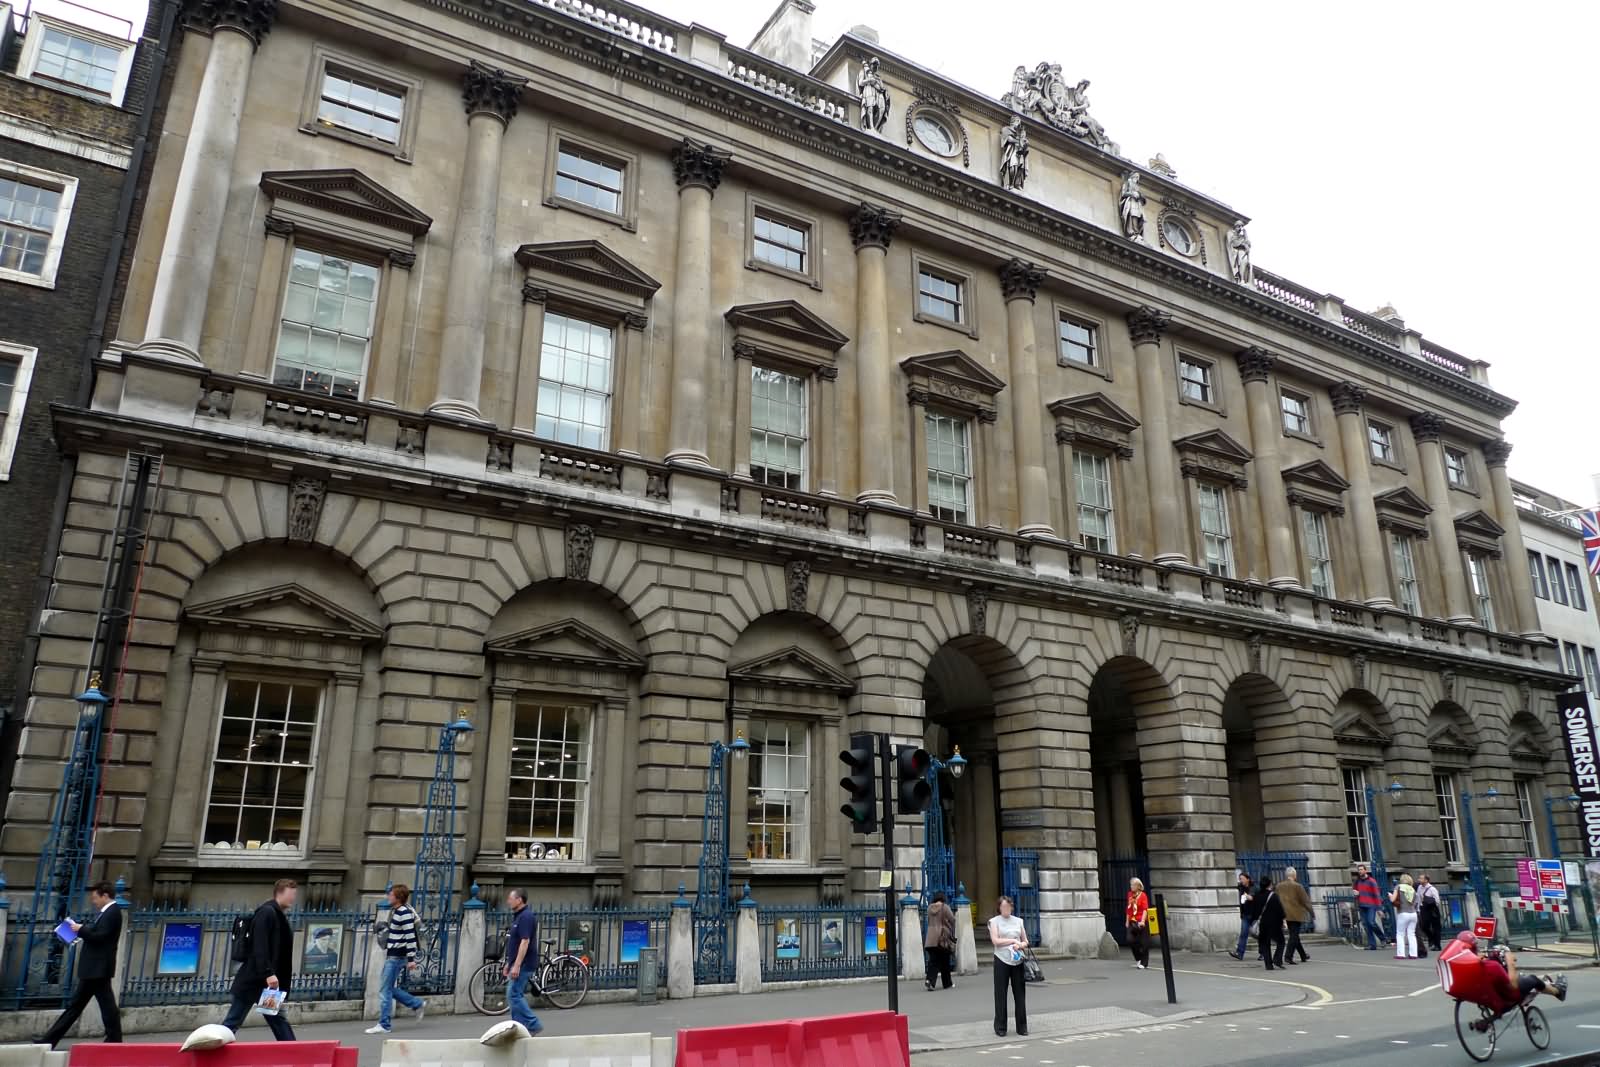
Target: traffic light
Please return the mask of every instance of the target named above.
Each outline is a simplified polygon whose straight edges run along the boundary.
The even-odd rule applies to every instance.
[[[848,798],[840,810],[851,820],[852,832],[862,834],[876,833],[878,826],[878,814],[875,735],[868,733],[858,733],[851,736],[849,749],[840,753],[840,758],[849,768],[849,774],[840,780]]]
[[[904,815],[921,815],[931,802],[932,789],[926,778],[930,765],[930,756],[925,750],[909,745],[897,745],[895,749],[895,771],[897,782],[897,813]]]

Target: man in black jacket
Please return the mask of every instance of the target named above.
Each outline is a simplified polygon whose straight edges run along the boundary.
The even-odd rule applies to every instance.
[[[223,1025],[236,1033],[266,988],[278,989],[287,995],[292,979],[293,932],[285,912],[295,903],[298,887],[294,879],[280,879],[275,883],[273,898],[260,905],[253,914],[250,925],[250,953],[237,972],[231,987],[232,1001]],[[292,1041],[297,1038],[281,1010],[276,1014],[262,1016],[278,1041]]]
[[[112,986],[122,925],[121,908],[116,904],[113,887],[103,880],[90,888],[89,894],[93,915],[83,924],[69,918],[65,920],[75,932],[81,945],[76,962],[78,986],[67,1008],[39,1042],[54,1047],[69,1031],[91,999],[98,1001],[108,1043],[122,1043],[120,1014]]]
[[[1270,878],[1263,878],[1258,896],[1259,904],[1259,942],[1267,971],[1283,967],[1285,910]]]

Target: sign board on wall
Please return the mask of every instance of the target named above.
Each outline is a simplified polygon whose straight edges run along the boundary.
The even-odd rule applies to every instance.
[[[1600,726],[1584,692],[1570,692],[1557,695],[1557,705],[1575,793],[1579,799],[1577,811],[1584,855],[1591,858],[1600,857]]]

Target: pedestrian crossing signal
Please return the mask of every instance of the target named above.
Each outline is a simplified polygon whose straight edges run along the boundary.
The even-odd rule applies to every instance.
[[[852,734],[849,749],[840,752],[840,759],[849,768],[849,772],[841,781],[847,799],[840,809],[852,823],[852,833],[869,834],[878,831],[877,778],[875,771],[875,736],[869,733]]]

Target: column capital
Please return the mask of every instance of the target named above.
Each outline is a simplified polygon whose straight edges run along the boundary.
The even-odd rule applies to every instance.
[[[295,223],[291,220],[269,213],[264,218],[264,231],[268,236],[289,238],[294,235],[296,228]]]
[[[482,113],[494,115],[507,126],[517,112],[521,91],[529,84],[526,78],[514,76],[501,69],[492,67],[477,60],[472,60],[462,79],[462,98],[467,117]]]
[[[754,345],[746,341],[735,341],[732,346],[732,352],[735,359],[752,361],[756,358],[757,351]]]
[[[1268,380],[1275,366],[1276,357],[1267,351],[1257,346],[1250,346],[1236,353],[1237,364],[1242,381],[1247,384],[1253,382],[1264,382]]]
[[[521,290],[523,302],[528,303],[545,304],[549,297],[549,290],[530,281],[525,281]]]
[[[1441,436],[1443,427],[1443,419],[1435,413],[1425,412],[1413,416],[1410,421],[1412,432],[1414,437],[1418,443],[1438,442]]]
[[[1019,299],[1024,299],[1031,303],[1036,299],[1037,289],[1046,276],[1046,272],[1032,263],[1013,257],[1002,266],[999,275],[1004,300],[1008,302]]]
[[[720,184],[723,170],[731,159],[731,152],[718,149],[709,144],[698,144],[685,137],[681,144],[672,150],[671,157],[675,180],[680,189],[692,187],[702,187],[714,193]]]
[[[1336,415],[1351,414],[1360,414],[1366,393],[1364,388],[1352,382],[1345,381],[1337,383],[1330,387],[1330,397]]]
[[[388,263],[395,268],[409,271],[415,267],[416,255],[413,251],[402,249],[390,249],[387,253]]]
[[[1503,438],[1489,441],[1483,445],[1482,450],[1488,466],[1492,468],[1505,467],[1514,446]]]
[[[851,241],[857,251],[865,247],[888,248],[893,238],[895,231],[902,219],[902,215],[886,208],[862,202],[849,216],[848,225]]]
[[[1171,313],[1148,306],[1142,306],[1127,313],[1125,317],[1135,346],[1158,344],[1171,322]]]
[[[277,0],[203,0],[196,8],[196,18],[199,23],[214,32],[223,28],[233,29],[248,37],[257,48],[270,29],[277,14]]]

